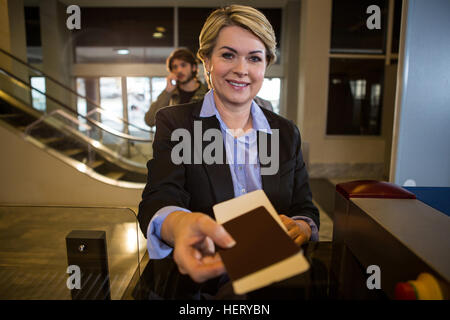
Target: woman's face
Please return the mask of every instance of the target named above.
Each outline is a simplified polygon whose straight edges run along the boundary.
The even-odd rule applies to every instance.
[[[259,38],[249,31],[237,26],[229,26],[224,28],[220,31],[214,48],[209,59],[205,59],[205,64],[206,70],[210,72],[211,84],[218,99],[225,105],[231,107],[237,107],[248,106],[259,91],[263,83],[266,66],[266,50],[264,44]]]

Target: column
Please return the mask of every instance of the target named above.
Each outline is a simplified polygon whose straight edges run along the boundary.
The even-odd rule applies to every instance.
[[[27,61],[26,40],[24,9],[23,0],[0,0],[0,47],[4,50],[8,52],[22,60]],[[0,67],[20,78],[22,80],[29,82],[29,76],[27,68],[0,52]],[[0,77],[1,88],[8,93],[26,102],[30,102],[30,95],[28,91],[13,84],[6,80],[6,76],[2,75]]]
[[[70,88],[74,89],[74,82],[71,76],[71,71],[73,59],[71,36],[71,32],[66,25],[66,20],[69,15],[66,12],[66,5],[56,0],[44,0],[40,2],[40,11],[41,31],[43,62],[43,71],[50,76],[54,78]],[[46,90],[47,94],[55,98],[76,111],[76,99],[74,99],[74,95],[62,87],[47,78],[46,83]],[[47,113],[60,106],[47,98]]]

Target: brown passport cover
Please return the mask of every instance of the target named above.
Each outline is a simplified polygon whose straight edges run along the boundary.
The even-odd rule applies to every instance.
[[[265,207],[261,206],[224,223],[223,226],[236,241],[236,245],[230,249],[218,250],[220,254],[230,278],[234,281],[253,273],[298,253],[300,249],[280,226],[270,214]]]

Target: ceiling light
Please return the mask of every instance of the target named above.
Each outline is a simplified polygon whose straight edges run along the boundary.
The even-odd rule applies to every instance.
[[[153,32],[153,37],[156,38],[162,38],[163,37],[163,33],[159,32],[155,32],[154,34]]]
[[[156,27],[156,31],[160,32],[164,32],[167,30],[163,27]]]
[[[129,54],[129,50],[127,49],[117,49],[116,52],[117,54],[122,55],[127,55]]]

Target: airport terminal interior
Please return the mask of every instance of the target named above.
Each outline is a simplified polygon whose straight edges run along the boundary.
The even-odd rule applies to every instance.
[[[144,115],[166,86],[166,59],[175,48],[186,48],[196,53],[199,47],[198,37],[208,15],[217,8],[232,4],[248,5],[260,10],[272,24],[277,40],[276,63],[268,67],[258,96],[270,102],[274,112],[290,120],[300,129],[301,147],[314,203],[320,211],[319,240],[301,246],[310,266],[307,272],[250,293],[247,298],[290,299],[412,299],[450,299],[450,67],[450,0],[262,0],[240,1],[216,0],[0,0],[0,147],[2,151],[0,171],[0,300],[65,299],[149,299],[141,286],[140,277],[149,260],[146,240],[137,221],[138,208],[147,179],[147,163],[153,156],[152,145],[157,129],[146,124]],[[83,278],[83,288],[72,287],[70,266],[86,264],[99,278]],[[199,60],[199,80],[206,84],[204,67]]]

